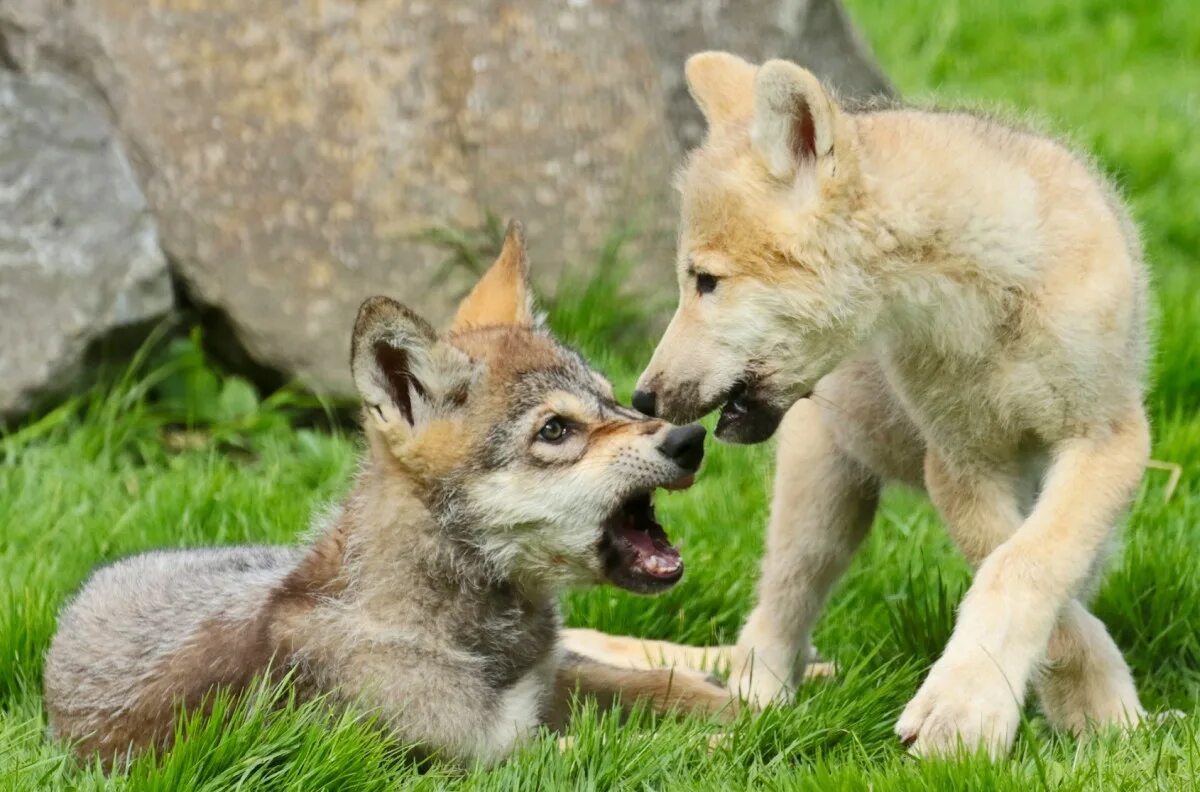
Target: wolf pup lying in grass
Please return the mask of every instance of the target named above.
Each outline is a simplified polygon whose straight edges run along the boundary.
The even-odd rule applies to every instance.
[[[1052,724],[1076,732],[1091,724],[1136,724],[1143,714],[1130,672],[1106,627],[1085,607],[1113,527],[1137,487],[1149,454],[1149,428],[1142,404],[1148,349],[1145,273],[1138,236],[1115,191],[1088,163],[1050,139],[967,113],[904,109],[846,110],[806,69],[778,59],[757,67],[727,53],[702,53],[686,64],[687,83],[710,125],[705,143],[691,154],[680,176],[682,217],[676,272],[681,291],[678,309],[640,381],[633,405],[678,422],[721,408],[716,436],[736,442],[758,442],[779,431],[778,469],[758,603],[733,650],[733,685],[755,701],[789,695],[807,661],[808,639],[825,600],[871,526],[883,482],[898,481],[925,488],[976,574],[946,649],[898,720],[897,733],[917,754],[944,754],[964,744],[1002,754],[1013,743],[1027,686],[1033,685]]]
[[[698,426],[675,427],[618,406],[607,381],[540,327],[531,312],[524,247],[519,228],[512,225],[497,261],[460,306],[451,331],[442,336],[404,307],[385,297],[370,298],[361,307],[354,330],[350,367],[362,400],[367,449],[353,490],[307,548],[257,546],[150,552],[101,568],[63,612],[45,667],[45,694],[52,732],[108,764],[130,751],[169,744],[180,707],[202,707],[214,688],[242,689],[263,672],[291,672],[302,695],[324,694],[375,712],[400,742],[462,764],[499,761],[543,724],[561,726],[573,691],[595,694],[601,701],[732,715],[730,694],[696,673],[617,668],[561,651],[556,597],[569,585],[609,581],[629,590],[652,594],[678,582],[684,565],[653,516],[652,491],[689,485],[702,459],[704,430]]]

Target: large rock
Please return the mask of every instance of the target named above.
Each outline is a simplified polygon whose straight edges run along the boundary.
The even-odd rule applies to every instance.
[[[166,264],[141,192],[116,141],[113,128],[78,91],[52,75],[23,76],[0,70],[0,418],[26,411],[38,397],[72,385],[89,344],[124,326],[141,324],[162,316],[172,305],[172,294]]]
[[[851,95],[890,91],[835,0],[425,0],[326,0],[319,2],[220,0],[5,0],[0,21],[9,57],[24,69],[60,68],[104,98],[136,159],[169,258],[200,301],[222,308],[251,355],[320,389],[343,390],[348,384],[345,360],[351,316],[362,298],[376,292],[392,294],[436,319],[444,318],[472,275],[460,266],[446,274],[447,251],[422,241],[431,229],[480,227],[488,213],[522,218],[528,228],[535,267],[544,286],[562,272],[579,272],[615,229],[631,224],[639,231],[633,251],[644,266],[636,288],[667,287],[676,216],[670,179],[683,151],[702,131],[682,83],[682,60],[695,49],[728,48],[758,60],[779,54],[808,64]]]

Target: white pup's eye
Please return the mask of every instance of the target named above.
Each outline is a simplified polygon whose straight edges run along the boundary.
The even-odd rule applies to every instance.
[[[717,286],[718,278],[708,273],[698,272],[696,278],[697,291],[701,294],[707,294],[713,292]]]
[[[538,438],[544,442],[553,443],[559,442],[566,437],[568,433],[568,429],[564,422],[558,416],[554,416],[543,425],[538,434]]]

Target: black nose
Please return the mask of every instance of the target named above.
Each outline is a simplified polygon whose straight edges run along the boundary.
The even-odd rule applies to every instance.
[[[632,404],[634,408],[646,415],[654,418],[656,414],[656,397],[654,393],[650,391],[635,390],[632,396]]]
[[[699,468],[704,454],[704,439],[706,432],[705,428],[699,424],[694,423],[681,427],[675,427],[670,430],[659,447],[661,452],[686,470],[694,471]]]

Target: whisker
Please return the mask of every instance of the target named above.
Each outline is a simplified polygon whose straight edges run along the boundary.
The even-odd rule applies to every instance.
[[[814,393],[807,397],[818,404],[843,417],[850,417],[851,413],[834,402],[823,396]]]
[[[809,399],[837,414],[844,418],[853,420],[854,416],[851,412],[829,398],[819,395],[815,392],[809,396]],[[875,439],[883,437],[883,432],[877,424],[867,426],[861,421],[856,421],[857,431],[864,433],[870,438]]]

